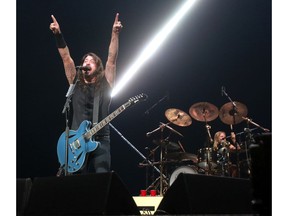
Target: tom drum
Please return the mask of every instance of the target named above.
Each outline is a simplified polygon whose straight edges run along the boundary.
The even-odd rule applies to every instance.
[[[210,164],[210,168],[212,169],[216,168],[217,164],[217,152],[215,151],[211,148],[203,148],[199,150],[198,151],[198,165],[200,168],[205,169],[205,170],[209,168],[209,162]]]

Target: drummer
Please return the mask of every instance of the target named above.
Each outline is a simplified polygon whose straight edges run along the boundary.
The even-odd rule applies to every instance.
[[[219,131],[215,133],[214,138],[213,149],[216,150],[220,150],[221,147],[225,147],[229,149],[230,150],[236,150],[236,147],[232,144],[236,144],[236,136],[234,132],[231,132],[231,139],[232,143],[228,142],[226,138],[226,133],[223,131]],[[240,149],[240,147],[237,143],[237,149]]]
[[[237,161],[236,160],[232,160],[230,152],[234,152],[236,151],[236,147],[235,147],[237,144],[237,150],[240,150],[240,146],[236,142],[236,136],[234,132],[231,132],[231,139],[232,143],[229,142],[226,138],[226,133],[223,131],[219,131],[215,133],[214,137],[213,146],[213,150],[217,151],[218,164],[221,171],[222,171],[223,175],[228,175],[233,177],[237,177],[237,166],[235,165]]]

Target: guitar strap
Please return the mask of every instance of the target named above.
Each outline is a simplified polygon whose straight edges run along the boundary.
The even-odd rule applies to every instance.
[[[95,88],[94,95],[93,111],[93,124],[94,124],[98,123],[99,107],[100,90],[101,89],[100,87],[98,91],[96,86]]]

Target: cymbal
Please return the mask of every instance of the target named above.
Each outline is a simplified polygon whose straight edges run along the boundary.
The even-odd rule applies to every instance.
[[[194,154],[183,152],[174,152],[172,153],[168,153],[166,157],[168,159],[182,161],[187,160],[191,160],[195,163],[199,162],[198,161],[198,157]]]
[[[177,143],[168,141],[169,140],[157,139],[158,140],[154,139],[153,142],[154,144],[159,145],[163,147],[166,147],[167,145],[167,149],[172,150],[179,150],[180,148],[180,147]]]
[[[219,117],[223,123],[230,125],[238,124],[239,123],[243,121],[245,119],[242,117],[246,117],[248,113],[248,110],[246,106],[242,103],[235,101],[234,102],[236,106],[233,105],[232,102],[229,102],[223,105],[220,109],[219,113]]]
[[[170,108],[165,111],[165,115],[168,120],[172,123],[179,126],[183,126],[183,127],[191,125],[192,121],[191,117],[186,113],[183,111],[179,109],[174,108]]]
[[[192,105],[189,110],[189,114],[196,120],[204,122],[208,122],[213,120],[217,118],[219,113],[219,112],[218,108],[214,105],[208,102],[199,102]]]

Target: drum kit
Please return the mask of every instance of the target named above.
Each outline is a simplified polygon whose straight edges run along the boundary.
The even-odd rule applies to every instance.
[[[267,132],[268,129],[266,129],[257,124],[247,117],[248,111],[247,107],[242,103],[234,101],[226,103],[219,109],[214,105],[208,102],[201,102],[193,104],[189,109],[189,114],[177,108],[170,108],[165,111],[165,116],[169,122],[165,124],[161,122],[158,128],[146,134],[147,138],[157,131],[161,131],[159,139],[154,139],[153,142],[157,146],[150,153],[147,158],[151,158],[151,155],[153,155],[152,163],[140,163],[140,167],[159,166],[159,177],[152,179],[153,183],[145,190],[153,189],[157,189],[160,195],[163,195],[176,179],[180,173],[214,175],[222,176],[224,175],[234,177],[231,173],[231,166],[227,166],[229,159],[229,150],[225,146],[219,150],[216,151],[213,147],[213,140],[210,131],[211,127],[208,123],[219,117],[223,123],[232,126],[238,124],[245,120],[247,123],[251,123]],[[168,129],[170,133],[176,134],[178,136],[183,137],[183,135],[169,125],[173,124],[182,127],[186,127],[192,125],[192,119],[204,123],[209,141],[209,145],[204,148],[199,149],[196,154],[186,152],[180,141],[176,142],[170,142],[170,136],[163,138],[164,129]],[[155,150],[160,149],[159,161],[155,161]],[[248,151],[247,145],[246,148],[239,149],[238,152]]]

